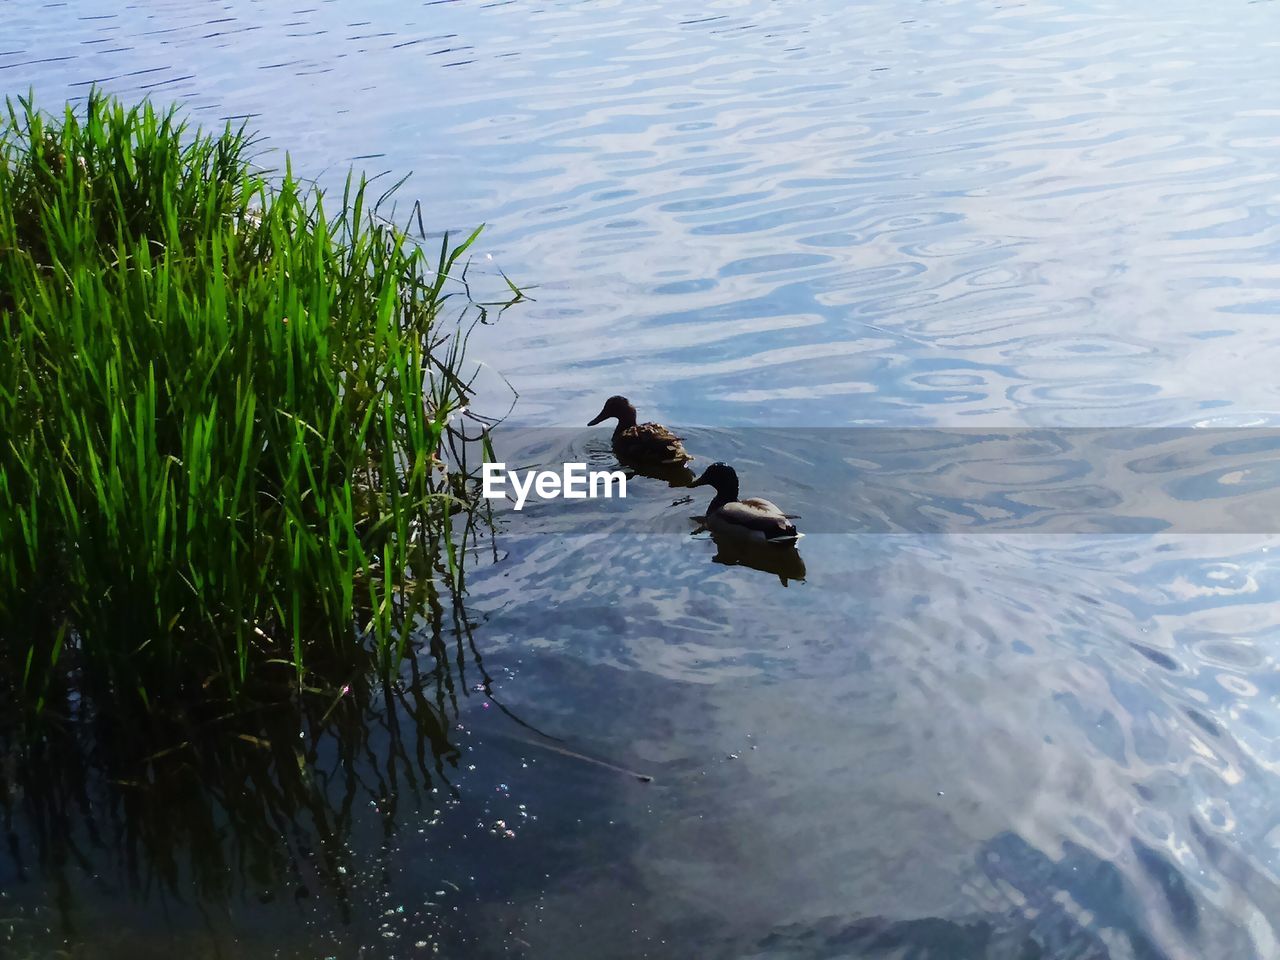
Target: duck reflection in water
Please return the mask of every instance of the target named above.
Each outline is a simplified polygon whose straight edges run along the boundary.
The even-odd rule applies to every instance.
[[[777,576],[782,586],[787,587],[790,581],[804,582],[806,575],[806,567],[800,554],[793,544],[782,546],[756,543],[726,536],[708,528],[704,524],[694,533],[709,532],[718,549],[712,558],[713,562],[733,566],[743,566]]]

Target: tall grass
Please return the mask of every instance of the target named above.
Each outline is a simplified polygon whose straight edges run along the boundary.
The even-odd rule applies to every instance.
[[[0,132],[0,669],[18,700],[34,710],[87,695],[144,706],[156,698],[240,697],[262,679],[303,685],[315,667],[368,658],[392,668],[404,650],[404,623],[433,593],[432,560],[451,549],[450,504],[463,487],[445,467],[442,446],[450,419],[466,402],[459,327],[445,319],[446,285],[475,234],[432,257],[373,213],[365,182],[350,179],[338,205],[302,185],[290,169],[270,183],[248,163],[253,140],[240,128],[206,135],[148,104],[129,108],[95,93],[80,108],[47,118],[28,100],[8,101]]]

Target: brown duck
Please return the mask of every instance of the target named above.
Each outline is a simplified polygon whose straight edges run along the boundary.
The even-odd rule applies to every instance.
[[[616,418],[617,424],[612,436],[612,450],[622,463],[648,465],[681,465],[693,459],[684,448],[679,437],[662,425],[655,423],[637,423],[637,413],[635,408],[624,396],[612,396],[605,403],[601,411],[588,425],[595,425],[607,419]]]

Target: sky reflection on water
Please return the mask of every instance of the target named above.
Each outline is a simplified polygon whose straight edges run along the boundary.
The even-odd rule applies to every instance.
[[[694,12],[670,2],[268,4],[49,4],[11,0],[0,15],[0,87],[55,103],[97,81],[121,95],[184,101],[201,123],[244,117],[326,184],[357,168],[416,172],[401,193],[442,229],[489,223],[481,248],[537,299],[475,336],[474,351],[517,386],[522,426],[577,427],[612,393],[625,392],[647,417],[708,427],[695,454],[759,465],[743,480],[784,501],[791,470],[716,428],[1272,426],[1276,421],[1280,299],[1280,64],[1274,4],[990,2],[779,3],[715,0]],[[243,884],[229,913],[95,880],[100,866],[0,871],[5,891],[84,956],[237,950],[239,955],[414,956],[419,939],[451,955],[549,957],[1265,958],[1277,955],[1280,873],[1276,537],[1245,527],[1196,536],[1146,533],[1047,536],[830,533],[840,500],[809,520],[802,581],[714,561],[716,544],[682,537],[690,510],[668,486],[638,483],[625,509],[669,533],[550,534],[565,504],[504,521],[500,561],[472,572],[468,607],[501,703],[559,741],[526,730],[464,684],[457,805],[443,822],[406,800],[391,830],[377,809],[350,810],[361,895],[300,915]],[[830,478],[816,456],[799,472],[808,494]],[[497,818],[514,824],[521,803],[531,818],[507,840],[488,832]],[[654,775],[647,785],[571,753]],[[121,939],[95,949],[88,934],[114,923]],[[863,530],[895,529],[873,502]],[[505,387],[493,376],[490,404],[506,408]]]

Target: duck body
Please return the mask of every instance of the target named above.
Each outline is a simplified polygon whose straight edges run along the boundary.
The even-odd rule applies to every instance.
[[[693,459],[684,448],[680,438],[663,425],[651,422],[638,423],[635,407],[624,397],[615,396],[608,399],[600,413],[588,425],[595,425],[606,419],[616,418],[618,422],[612,436],[612,448],[619,461],[628,464],[664,466],[668,465],[679,466]]]
[[[612,439],[613,452],[623,461],[659,464],[683,464],[693,459],[682,446],[682,439],[660,424],[649,422],[624,428],[620,425],[614,432]]]
[[[711,485],[716,491],[716,495],[709,506],[703,523],[716,535],[754,542],[785,546],[794,545],[802,535],[791,521],[796,518],[786,514],[772,502],[761,498],[739,499],[739,486],[736,471],[725,463],[713,463],[691,486]]]

